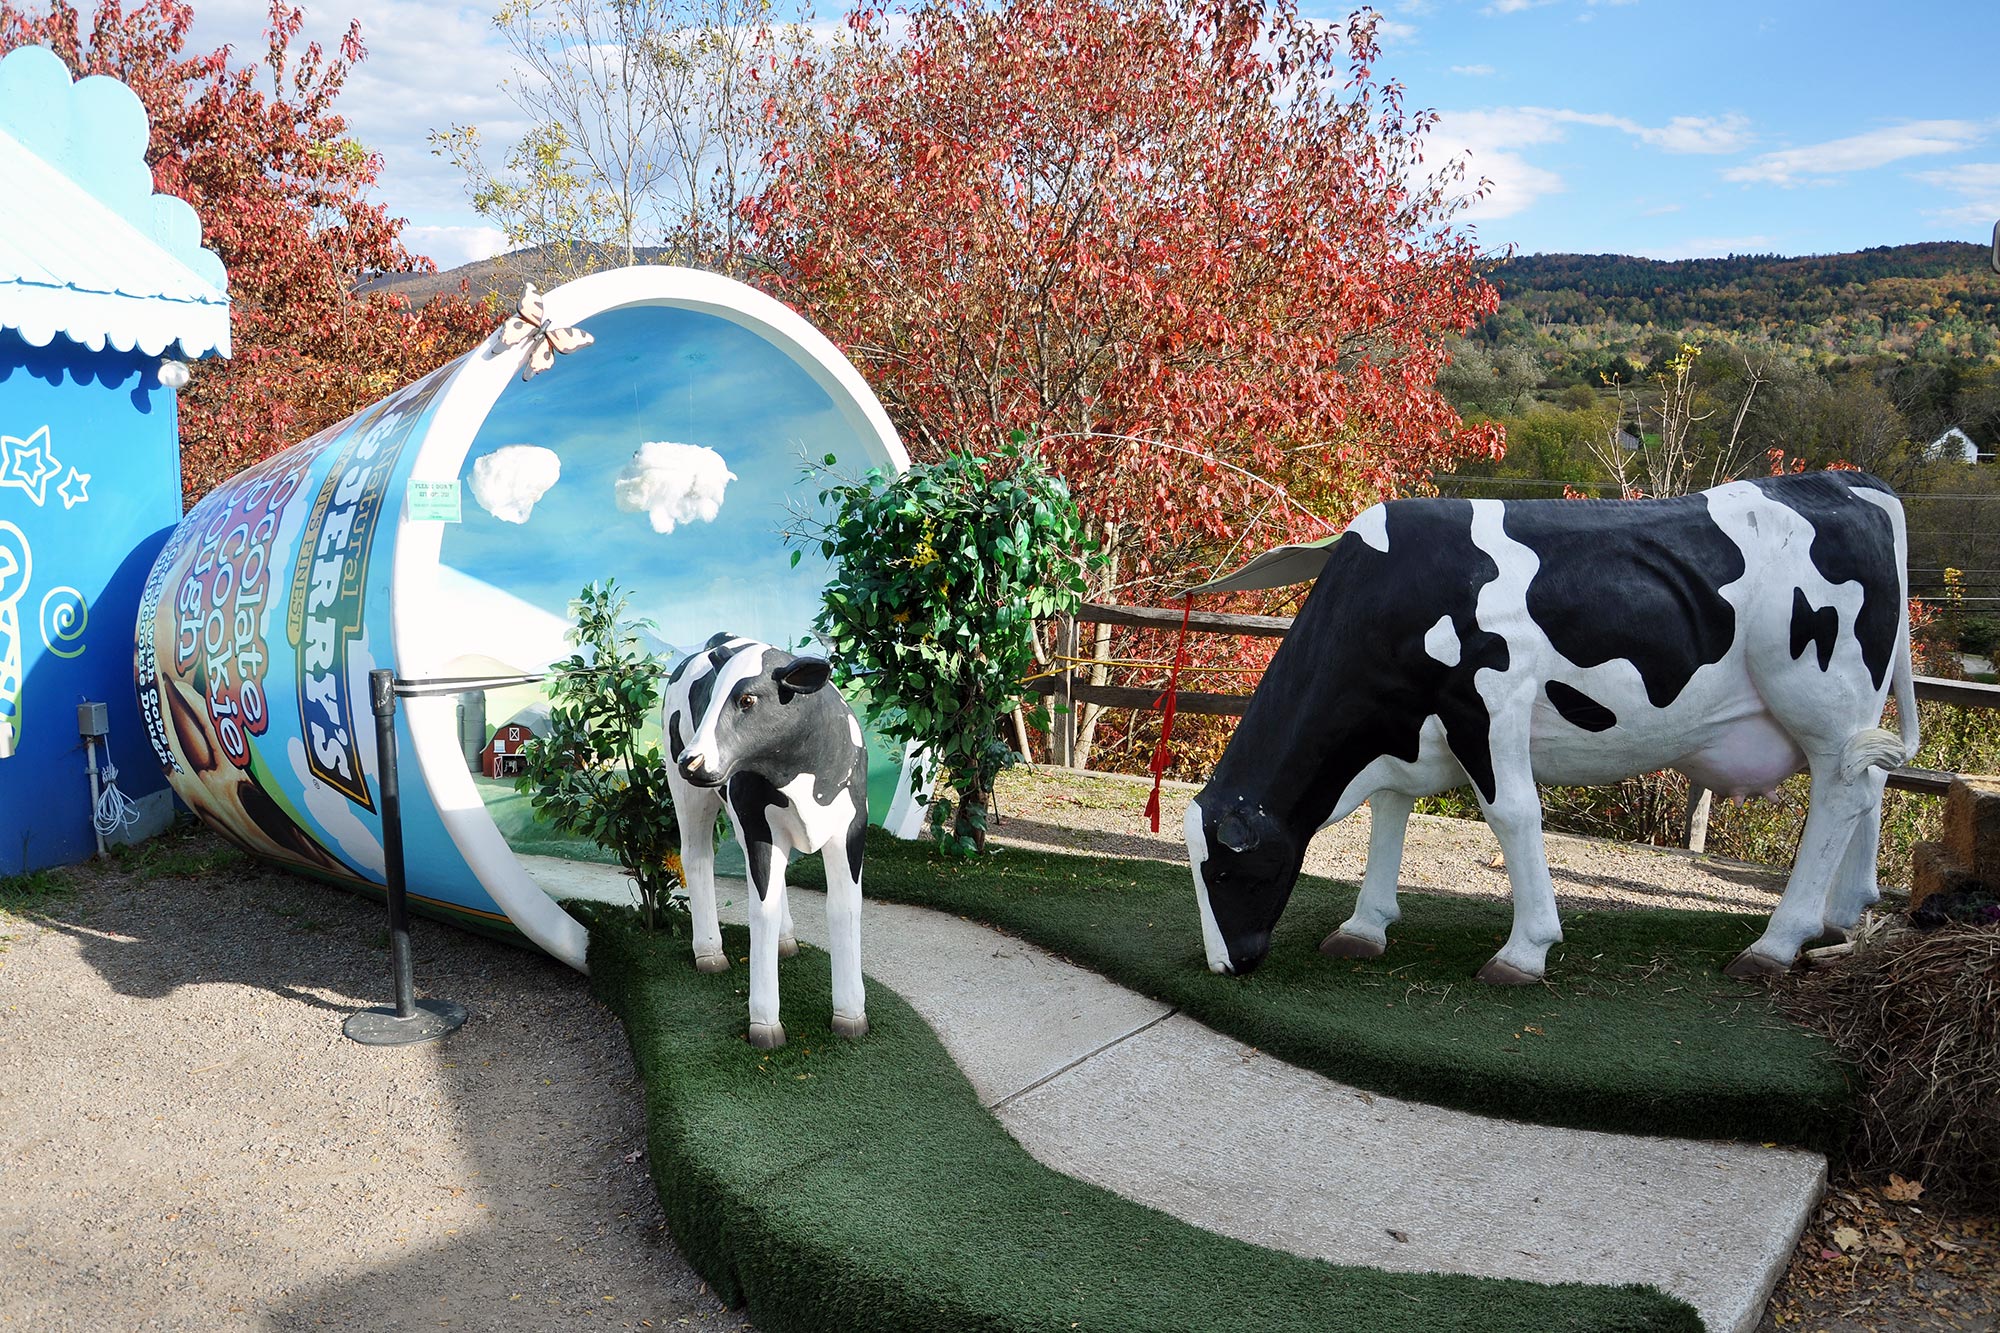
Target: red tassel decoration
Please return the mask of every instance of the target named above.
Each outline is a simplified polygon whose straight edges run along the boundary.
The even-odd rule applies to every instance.
[[[1184,661],[1189,618],[1192,605],[1192,593],[1183,598],[1183,616],[1177,639],[1174,657],[1166,690],[1153,702],[1156,708],[1163,708],[1162,731],[1150,763],[1154,782],[1145,810],[1152,833],[1160,832],[1160,799],[1164,772],[1172,758],[1168,743],[1172,733],[1176,712],[1178,677]]]

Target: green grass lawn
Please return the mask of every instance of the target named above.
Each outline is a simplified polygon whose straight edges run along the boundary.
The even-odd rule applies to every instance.
[[[1407,894],[1386,955],[1366,962],[1324,959],[1315,946],[1351,912],[1355,891],[1350,885],[1303,878],[1275,934],[1271,957],[1249,978],[1215,976],[1206,970],[1191,879],[1185,866],[1008,849],[974,860],[943,859],[925,842],[900,842],[871,830],[863,883],[867,896],[944,910],[995,925],[1111,978],[1281,1059],[1372,1091],[1533,1122],[1614,1131],[1794,1144],[1837,1155],[1854,1111],[1849,1076],[1824,1040],[1783,1018],[1761,990],[1723,978],[1720,967],[1764,928],[1763,916],[1675,910],[1567,911],[1564,943],[1550,950],[1548,982],[1525,988],[1487,987],[1472,978],[1508,934],[1512,910],[1507,902]],[[821,887],[817,858],[797,861],[789,876],[808,887]]]
[[[652,1173],[679,1249],[727,1303],[744,1304],[760,1329],[921,1331],[1202,1330],[1535,1333],[1700,1329],[1693,1309],[1651,1288],[1553,1285],[1330,1265],[1224,1238],[1041,1166],[989,1114],[927,1025],[893,992],[869,982],[870,1036],[853,1043],[831,1037],[828,960],[811,948],[784,969],[786,1048],[764,1053],[747,1045],[743,970],[712,976],[695,972],[683,939],[640,932],[614,913],[593,911],[589,959],[593,987],[625,1022],[646,1091]],[[728,950],[747,953],[747,933],[729,928]]]

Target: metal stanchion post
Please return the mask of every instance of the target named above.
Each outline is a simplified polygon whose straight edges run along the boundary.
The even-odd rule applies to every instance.
[[[358,1043],[370,1045],[404,1045],[438,1039],[460,1028],[467,1017],[462,1006],[444,999],[415,1000],[409,934],[397,766],[394,676],[391,670],[375,670],[370,673],[371,704],[376,722],[378,769],[385,863],[385,881],[395,1002],[351,1014],[344,1024],[345,1035]]]

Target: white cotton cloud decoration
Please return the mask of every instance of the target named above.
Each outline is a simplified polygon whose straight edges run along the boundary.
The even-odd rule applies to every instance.
[[[476,459],[471,474],[471,490],[476,503],[494,517],[510,523],[526,524],[538,500],[557,483],[560,475],[560,460],[555,452],[544,447],[512,443]]]
[[[721,509],[727,482],[737,479],[718,452],[703,446],[667,441],[643,442],[615,481],[616,504],[621,513],[647,513],[654,531],[665,535],[685,523],[713,521]]]

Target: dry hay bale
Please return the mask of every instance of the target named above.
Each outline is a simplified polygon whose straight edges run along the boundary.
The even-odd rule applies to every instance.
[[[1866,1172],[1894,1171],[1921,1180],[1937,1193],[1972,1194],[2000,1187],[2000,927],[1956,923],[1927,933],[1903,933],[1860,948],[1833,968],[1796,976],[1781,992],[1780,1001],[1794,1018],[1828,1035],[1844,1059],[1857,1066],[1865,1083],[1852,1152],[1854,1166]]]

